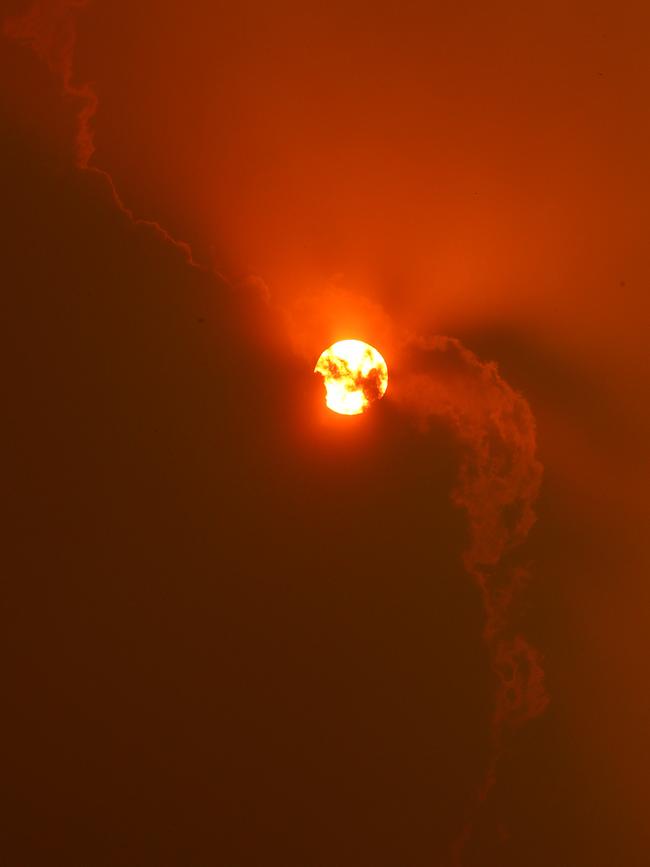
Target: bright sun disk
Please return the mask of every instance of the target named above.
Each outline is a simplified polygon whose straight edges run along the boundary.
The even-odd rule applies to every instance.
[[[314,371],[323,376],[326,393],[326,406],[336,413],[347,415],[355,415],[363,413],[372,402],[381,398],[386,392],[388,381],[388,374],[386,362],[378,350],[369,344],[355,339],[346,339],[335,343],[323,352],[319,358]]]

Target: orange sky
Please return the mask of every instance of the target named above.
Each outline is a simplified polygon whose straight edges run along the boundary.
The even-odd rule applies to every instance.
[[[328,473],[342,463],[388,505],[405,485],[416,503],[427,502],[412,454],[432,462],[432,512],[451,529],[447,564],[458,561],[463,532],[443,507],[453,486],[438,464],[450,443],[415,443],[387,409],[382,421],[336,441],[301,411],[305,388],[311,413],[317,394],[306,378],[319,352],[334,339],[353,336],[372,341],[407,382],[420,340],[446,334],[500,369],[504,389],[521,391],[533,412],[544,476],[537,523],[521,560],[535,574],[520,627],[543,655],[551,704],[504,760],[504,789],[476,832],[485,847],[467,850],[467,866],[542,864],[564,844],[574,865],[647,864],[648,674],[647,504],[648,288],[650,11],[645,3],[340,3],[318,4],[242,2],[226,9],[210,3],[96,2],[86,5],[46,0],[29,34],[44,64],[17,39],[4,38],[0,63],[8,255],[10,345],[9,370],[45,370],[63,345],[59,387],[83,396],[81,351],[110,394],[109,405],[131,435],[121,457],[136,468],[138,510],[150,507],[159,468],[169,463],[175,489],[200,499],[195,517],[180,509],[141,534],[156,539],[160,523],[180,521],[198,549],[191,576],[210,571],[212,552],[202,548],[217,503],[197,468],[211,459],[209,436],[222,429],[197,406],[213,386],[230,410],[224,454],[237,442],[238,425],[258,427],[261,442],[246,433],[239,461],[260,509],[253,522],[258,529],[282,469],[291,479],[279,512],[310,503],[320,516],[347,491],[328,488]],[[56,446],[79,422],[79,411],[29,398],[39,376],[26,373],[15,397],[28,433],[15,437],[41,453],[43,477],[60,486]],[[144,226],[131,236],[103,176],[72,172],[80,115],[92,106],[82,144],[94,143],[90,164],[106,172],[126,209],[190,245],[198,270]],[[233,371],[242,353],[245,388],[264,388],[264,366],[276,383],[247,407],[218,365]],[[458,637],[459,708],[487,701],[480,678],[463,692],[470,665]],[[417,816],[412,864],[428,863],[426,817]],[[143,424],[171,425],[150,466]],[[47,517],[17,476],[25,511],[47,536]],[[120,528],[118,551],[128,558],[127,531],[110,507],[94,504],[106,525]],[[66,505],[92,541],[95,530],[80,503]],[[163,398],[168,385],[188,418],[187,431]],[[96,433],[106,412],[94,397],[87,427]],[[363,750],[349,760],[364,799]],[[389,661],[359,651],[374,679]],[[377,455],[392,468],[385,490],[373,461]],[[406,602],[381,596],[381,619]],[[273,400],[284,389],[281,405],[293,425],[288,435]],[[463,731],[477,756],[486,746],[470,727]],[[453,597],[457,612],[478,619],[470,601]],[[149,575],[144,540],[133,575]],[[150,361],[138,340],[149,327],[154,331]],[[127,487],[129,474],[117,456],[107,460]],[[377,641],[359,596],[351,606]],[[237,487],[224,457],[215,477]],[[399,538],[424,556],[403,521]],[[6,14],[22,14],[31,4],[11,0]],[[469,759],[459,777],[471,777],[480,760]],[[183,330],[190,321],[203,324],[200,338]],[[75,232],[88,250],[76,263]],[[182,573],[186,549],[169,555]],[[77,287],[88,284],[90,296],[80,307]],[[352,615],[340,628],[348,640],[354,632]],[[244,865],[257,856],[232,848]],[[198,439],[193,459],[180,447]],[[298,575],[298,550],[286,572]]]
[[[647,415],[640,412],[636,377],[646,340],[648,265],[644,250],[650,198],[650,125],[646,108],[650,68],[647,39],[650,14],[644,4],[562,3],[532,7],[515,4],[329,4],[327,10],[302,4],[263,5],[244,2],[232,14],[201,3],[179,13],[173,3],[154,13],[146,4],[99,4],[84,14],[76,68],[80,81],[95,81],[103,106],[97,118],[97,163],[110,171],[126,201],[141,215],[157,219],[207,257],[209,249],[222,272],[260,274],[280,303],[291,302],[335,280],[344,288],[382,303],[393,320],[414,330],[460,335],[509,331],[536,346],[550,364],[569,365],[598,384],[610,409],[641,447],[649,430]],[[611,425],[603,421],[580,433],[591,441]],[[635,478],[634,465],[615,469]]]

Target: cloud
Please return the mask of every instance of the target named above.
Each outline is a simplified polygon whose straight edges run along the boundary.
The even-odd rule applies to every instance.
[[[539,654],[516,629],[517,603],[530,577],[526,565],[517,561],[517,548],[526,538],[535,520],[534,508],[543,472],[537,456],[535,421],[528,402],[503,379],[494,363],[483,362],[456,339],[446,337],[403,339],[377,303],[334,288],[323,296],[301,296],[286,314],[287,332],[296,354],[315,359],[322,348],[339,338],[355,336],[376,344],[396,366],[391,371],[390,397],[423,432],[438,420],[452,428],[459,447],[459,466],[451,494],[452,502],[467,515],[468,541],[463,554],[463,566],[480,590],[485,616],[483,633],[495,682],[492,722],[492,752],[477,792],[479,802],[484,801],[494,782],[496,767],[506,731],[542,713],[548,702]],[[30,47],[59,80],[63,94],[77,106],[73,156],[77,169],[99,181],[110,193],[116,207],[136,227],[147,230],[179,251],[189,264],[198,268],[189,246],[172,237],[159,223],[136,218],[120,197],[109,173],[90,164],[95,150],[92,123],[99,106],[98,97],[91,85],[74,80],[74,57],[77,16],[87,3],[55,1],[36,3],[27,13],[6,20],[4,34]],[[253,303],[260,319],[259,333],[264,333],[269,303],[268,289],[261,278],[248,278],[238,287]],[[457,847],[459,855],[471,825],[469,821]],[[250,328],[251,313],[244,315]]]
[[[175,238],[157,222],[139,218],[126,206],[117,190],[110,173],[89,164],[95,150],[92,122],[98,110],[99,99],[92,85],[87,82],[77,82],[74,73],[74,55],[77,36],[77,16],[88,4],[87,0],[41,0],[32,5],[26,12],[6,18],[3,24],[3,32],[5,36],[29,47],[60,82],[62,94],[76,105],[76,127],[73,145],[74,162],[81,171],[92,173],[102,180],[119,210],[137,227],[154,233],[178,249],[191,265],[197,266],[190,245]]]
[[[80,105],[77,115],[77,127],[74,145],[76,163],[81,168],[86,168],[94,151],[92,120],[96,113],[98,104],[97,95],[89,83],[75,83],[73,62],[76,39],[76,17],[79,10],[87,5],[87,0],[43,0],[37,2],[25,13],[7,18],[4,23],[3,30],[6,36],[30,47],[39,58],[61,82],[63,93]]]
[[[484,801],[493,785],[505,731],[541,714],[548,704],[540,655],[516,629],[516,605],[530,577],[528,569],[516,562],[516,548],[525,540],[536,519],[534,508],[542,478],[542,466],[537,457],[536,428],[530,405],[500,375],[496,364],[482,361],[453,337],[412,340],[405,362],[405,371],[394,389],[394,398],[425,430],[435,418],[452,426],[461,448],[457,478],[451,494],[453,502],[468,515],[469,539],[463,554],[464,567],[480,589],[485,615],[484,636],[495,681],[494,707],[492,721],[492,751],[484,778],[477,791],[478,802]],[[458,863],[471,826],[470,821],[457,844],[456,854]]]

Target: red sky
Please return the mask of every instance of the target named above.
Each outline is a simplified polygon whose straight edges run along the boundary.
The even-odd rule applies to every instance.
[[[467,867],[562,863],[596,866],[648,864],[648,558],[647,554],[648,300],[650,12],[642,3],[452,4],[191,4],[42,2],[27,20],[30,3],[3,3],[8,19],[0,53],[6,333],[10,471],[6,651],[11,738],[5,792],[12,811],[4,845],[9,864],[390,865],[445,864],[469,813],[473,830],[462,857]],[[496,785],[476,816],[471,804],[491,764],[497,643],[484,647],[481,593],[463,568],[480,547],[483,577],[494,552],[495,570],[527,569],[532,577],[499,629],[540,652],[550,704],[539,717],[503,735]],[[328,342],[347,335],[368,338],[385,354],[394,379],[384,402],[352,428],[327,418],[310,367]],[[531,507],[539,516],[529,535],[517,530],[515,512]],[[545,478],[537,500],[537,460]]]

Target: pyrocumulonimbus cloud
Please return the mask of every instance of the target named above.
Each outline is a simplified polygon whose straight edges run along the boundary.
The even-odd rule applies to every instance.
[[[3,35],[30,47],[60,82],[63,95],[71,99],[78,107],[76,114],[76,130],[74,142],[74,157],[76,166],[81,170],[96,175],[107,185],[111,196],[117,208],[136,226],[153,232],[166,242],[177,248],[191,265],[198,267],[188,244],[175,238],[157,222],[136,217],[122,200],[109,173],[89,163],[95,150],[92,120],[97,111],[99,102],[96,92],[89,83],[76,83],[74,76],[74,53],[77,36],[77,13],[88,4],[88,0],[42,0],[33,4],[25,14],[8,17],[3,23]]]
[[[492,717],[492,752],[477,792],[477,803],[483,802],[494,784],[497,765],[506,731],[541,714],[548,703],[539,653],[514,628],[514,605],[530,577],[527,567],[516,562],[516,548],[527,536],[535,520],[534,506],[542,478],[542,467],[536,455],[536,424],[528,402],[501,377],[495,364],[483,362],[454,338],[440,337],[412,341],[409,349],[412,372],[405,376],[394,398],[424,426],[437,418],[452,426],[460,446],[460,464],[451,500],[465,511],[469,524],[469,544],[462,556],[465,568],[481,592],[485,614],[484,635],[496,684]],[[460,855],[471,829],[471,819],[455,845],[456,863],[460,863]]]
[[[449,337],[410,339],[405,351],[409,358],[408,371],[391,389],[391,397],[422,428],[437,419],[451,425],[461,449],[458,475],[451,495],[454,503],[465,511],[469,526],[469,544],[463,555],[464,568],[480,590],[485,612],[484,637],[495,681],[492,721],[492,751],[477,791],[475,807],[485,800],[495,782],[496,769],[506,732],[543,712],[548,702],[539,654],[514,627],[514,611],[518,597],[530,578],[527,567],[516,561],[516,547],[525,540],[535,520],[534,506],[540,487],[543,469],[537,457],[535,421],[529,405],[500,375],[495,364],[483,362],[457,340]],[[73,66],[77,14],[87,0],[42,0],[24,14],[7,19],[3,25],[4,35],[29,46],[61,82],[62,93],[78,104],[74,158],[78,169],[98,175],[108,186],[116,206],[134,225],[154,231],[166,242],[176,246],[191,266],[198,267],[188,245],[173,238],[159,223],[138,219],[123,203],[108,173],[89,164],[94,151],[92,120],[98,108],[98,98],[91,85],[75,83]],[[452,851],[456,863],[460,863],[462,851],[473,826],[471,814]]]

